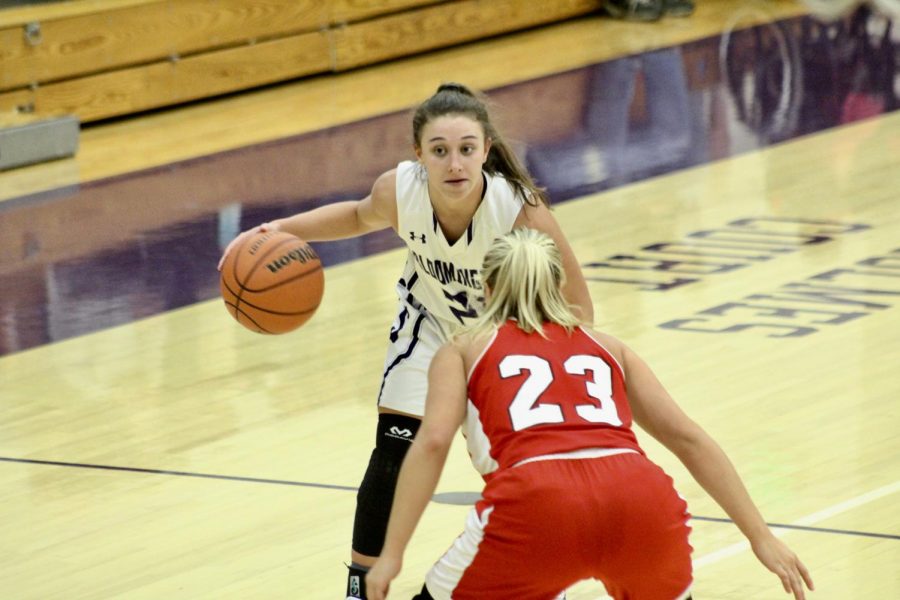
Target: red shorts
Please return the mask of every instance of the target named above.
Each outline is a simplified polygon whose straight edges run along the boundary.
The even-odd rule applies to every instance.
[[[505,470],[489,481],[479,502],[467,520],[465,531],[425,577],[428,590],[436,600],[503,599],[528,600],[549,600],[579,580],[598,578],[614,598],[633,600],[674,600],[688,596],[692,579],[687,506],[674,489],[671,477],[639,453],[626,453],[601,458],[541,460]]]

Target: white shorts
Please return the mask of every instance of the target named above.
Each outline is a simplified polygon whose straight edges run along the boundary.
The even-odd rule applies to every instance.
[[[378,408],[387,408],[419,417],[423,417],[428,383],[428,371],[432,358],[449,336],[449,327],[427,312],[416,301],[400,301],[397,315],[391,328],[381,387],[378,396]]]

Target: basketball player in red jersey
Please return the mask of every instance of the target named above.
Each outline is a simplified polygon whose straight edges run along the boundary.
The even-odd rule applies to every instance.
[[[338,202],[259,226],[238,236],[225,251],[223,258],[252,231],[282,230],[309,242],[353,237],[391,227],[408,248],[407,259],[396,286],[397,309],[390,332],[382,382],[377,399],[378,415],[375,446],[359,488],[346,590],[346,600],[365,600],[364,575],[381,551],[399,469],[424,414],[428,369],[435,352],[458,328],[476,319],[485,302],[480,273],[483,257],[495,238],[521,226],[536,229],[551,236],[561,250],[567,282],[563,292],[587,323],[593,319],[593,305],[577,260],[548,207],[547,195],[535,182],[494,126],[483,98],[459,83],[444,84],[414,111],[412,129],[416,160],[403,161],[377,178],[369,195],[363,199]]]
[[[759,560],[779,577],[786,591],[803,600],[805,584],[813,590],[810,574],[794,553],[771,533],[725,454],[715,442],[677,406],[646,364],[618,339],[582,326],[559,291],[565,277],[559,251],[549,236],[524,228],[499,238],[485,256],[482,278],[488,293],[487,306],[477,321],[437,351],[431,366],[424,421],[402,467],[382,555],[366,577],[371,600],[385,599],[391,580],[399,573],[405,548],[434,490],[456,430],[463,426],[471,459],[487,481],[481,498],[468,517],[464,531],[428,573],[419,599],[549,600],[580,579],[598,578],[615,599],[670,600],[690,598],[692,578],[687,505],[676,493],[671,479],[645,456],[632,430],[632,419],[672,451],[745,534]]]

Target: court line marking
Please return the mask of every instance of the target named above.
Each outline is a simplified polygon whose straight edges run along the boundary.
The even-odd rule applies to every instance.
[[[900,480],[889,484],[800,518],[788,525],[769,524],[774,530],[775,535],[780,537],[792,529],[812,529],[811,525],[850,510],[854,509],[881,498],[900,491]],[[740,553],[750,548],[750,544],[746,541],[741,541],[705,555],[693,561],[693,565],[695,570],[715,563]],[[900,536],[889,536],[895,539],[900,539]]]
[[[357,492],[359,487],[328,484],[214,474],[119,466],[7,457],[0,456],[0,462],[67,467],[147,474],[199,478],[252,483],[258,483]],[[900,535],[829,528],[812,527],[814,523],[900,490],[900,481],[889,485],[804,517],[791,524],[766,523],[780,534],[779,530],[804,530],[814,532],[900,540]],[[707,555],[694,562],[695,567],[710,564],[750,548],[747,542],[740,542]],[[480,496],[480,492],[448,492],[435,494],[434,500],[439,503],[458,504],[458,502],[442,502],[441,497],[451,495]],[[726,523],[732,523],[731,519],[726,518],[691,515],[692,520]]]
[[[773,528],[832,533],[853,535],[879,538],[900,540],[900,534],[891,534],[867,532],[834,528],[816,527],[804,525],[766,522],[768,526]],[[731,519],[723,517],[708,517],[692,515],[691,520],[725,523],[734,523]]]
[[[189,472],[118,466],[31,459],[4,457],[0,457],[0,461],[18,463],[105,470],[149,474],[156,474],[187,477],[213,479],[246,482],[307,487],[348,491],[358,491],[357,487],[327,484],[270,479]]]

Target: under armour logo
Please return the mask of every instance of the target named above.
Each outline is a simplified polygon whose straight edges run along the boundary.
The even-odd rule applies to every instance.
[[[417,238],[422,244],[426,243],[426,237],[424,233],[422,234],[417,234],[413,231],[409,231],[409,239],[414,242]]]
[[[410,429],[404,428],[400,428],[396,426],[392,426],[389,431],[388,436],[404,439],[409,439],[413,437],[413,433]]]

